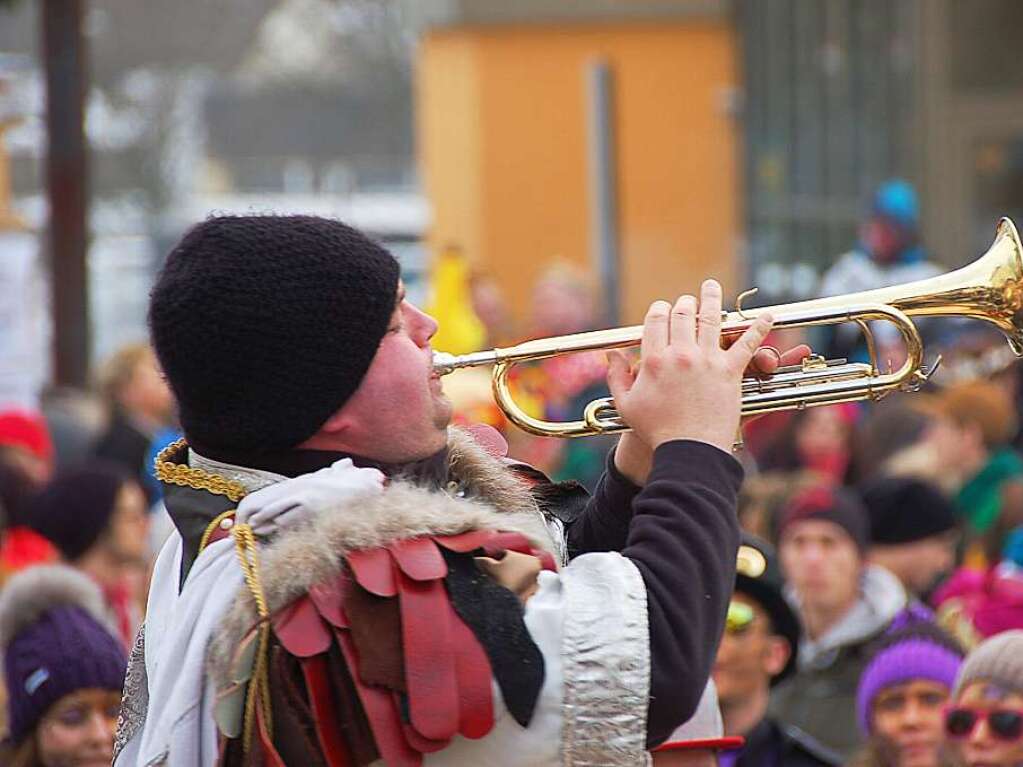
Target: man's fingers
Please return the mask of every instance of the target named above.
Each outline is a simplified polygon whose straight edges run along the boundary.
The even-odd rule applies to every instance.
[[[781,353],[779,365],[782,366],[798,364],[813,352],[807,344],[801,344]]]
[[[772,375],[781,364],[781,353],[774,346],[762,346],[756,351],[750,364],[748,372],[758,377],[764,377]]]
[[[722,291],[719,283],[714,280],[705,280],[701,287],[699,314],[698,343],[705,350],[720,349],[721,325]]]
[[[672,309],[670,321],[670,341],[671,345],[686,344],[696,344],[696,317],[697,305],[696,298],[690,294],[679,297]]]
[[[651,356],[661,351],[669,344],[669,319],[672,307],[668,302],[661,300],[653,303],[648,310],[644,322],[644,329],[641,344],[641,357]]]
[[[731,347],[725,352],[728,356],[733,365],[737,366],[739,370],[745,370],[749,365],[757,351],[764,341],[771,330],[773,319],[770,315],[765,314],[758,317],[753,323]]]
[[[631,388],[635,379],[628,356],[620,350],[612,350],[607,353],[608,368],[607,375],[608,387],[613,398],[619,398],[625,395]]]
[[[782,353],[773,346],[762,346],[755,354],[747,372],[751,375],[758,377],[768,377],[774,374],[778,368],[791,365],[797,365],[813,352],[807,344],[801,344]]]

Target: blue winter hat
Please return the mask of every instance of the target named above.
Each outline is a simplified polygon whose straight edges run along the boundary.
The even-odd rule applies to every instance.
[[[8,701],[10,738],[16,745],[29,736],[49,709],[62,698],[79,690],[94,688],[121,692],[127,663],[124,647],[105,626],[103,602],[99,587],[78,571],[62,565],[32,567],[11,577],[0,596],[0,646],[3,650],[5,679]]]
[[[873,209],[874,214],[885,216],[904,226],[917,226],[919,219],[919,206],[916,191],[910,183],[901,179],[894,179],[885,182],[879,186],[874,196]]]

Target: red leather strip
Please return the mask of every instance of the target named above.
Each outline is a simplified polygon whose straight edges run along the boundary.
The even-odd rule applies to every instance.
[[[511,550],[532,555],[540,559],[543,569],[557,572],[557,566],[553,556],[548,552],[533,547],[526,537],[518,533],[513,533],[484,530],[478,530],[452,536],[437,537],[433,538],[438,544],[451,551],[458,553],[466,553],[482,548],[488,556],[499,558],[503,551]]]
[[[310,598],[322,617],[335,627],[342,628],[348,628],[349,624],[343,608],[343,597],[346,574],[340,572],[338,575],[326,581],[313,585],[309,592]]]
[[[540,560],[542,569],[554,572],[558,572],[558,568],[555,560],[552,554],[546,551],[532,548],[531,553]]]
[[[467,553],[483,547],[486,542],[497,534],[493,531],[485,530],[477,530],[451,536],[440,536],[434,537],[435,542],[449,550],[458,553]]]
[[[358,658],[351,637],[346,631],[335,630],[335,635],[340,646],[374,736],[381,757],[389,767],[420,767],[422,763],[422,755],[410,747],[403,734],[400,714],[393,697],[383,688],[369,686],[362,683],[358,674]]]
[[[338,727],[338,715],[331,692],[328,676],[326,656],[321,654],[310,658],[305,658],[300,661],[312,710],[317,736],[328,767],[352,767],[353,763],[349,755],[347,745],[340,735]]]
[[[401,573],[399,578],[400,602],[406,680],[411,724],[421,735],[432,740],[448,740],[459,731],[458,693],[454,654],[451,643],[449,598],[442,580],[417,581]]]
[[[408,723],[402,721],[402,728],[404,736],[411,747],[418,752],[425,754],[439,751],[448,745],[450,741],[446,740],[432,740],[425,737],[420,734]]]
[[[414,580],[423,581],[441,579],[447,575],[447,566],[441,554],[433,540],[429,538],[414,538],[395,541],[388,546],[389,551],[403,573]]]
[[[288,652],[300,658],[307,658],[327,651],[331,642],[330,634],[313,603],[307,596],[301,596],[271,618],[274,631],[281,643]]]
[[[375,595],[385,597],[394,597],[398,591],[394,575],[390,553],[385,549],[381,548],[357,550],[348,554],[346,560],[358,583],[366,590]]]
[[[490,538],[483,547],[488,556],[498,558],[500,553],[507,550],[515,551],[520,553],[529,554],[533,553],[532,545],[526,537],[520,533],[506,532],[499,532]]]
[[[477,739],[486,735],[493,727],[494,721],[492,685],[492,670],[487,656],[473,633],[454,612],[449,601],[448,608],[451,612],[450,624],[452,629],[452,639],[456,656],[456,671],[459,699],[459,732],[466,738]]]

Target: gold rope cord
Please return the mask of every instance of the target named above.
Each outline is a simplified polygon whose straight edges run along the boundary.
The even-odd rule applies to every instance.
[[[273,738],[272,710],[269,689],[268,657],[270,632],[269,612],[259,576],[259,559],[254,531],[249,524],[235,524],[231,532],[234,540],[237,557],[243,572],[246,585],[255,603],[259,621],[256,653],[252,677],[249,682],[244,709],[243,750],[246,755],[250,752],[255,724],[256,705],[261,706],[268,736]],[[223,496],[237,504],[248,493],[241,483],[205,471],[172,461],[173,456],[187,447],[187,442],[182,438],[165,447],[157,456],[154,465],[156,477],[162,482],[204,491]],[[205,548],[213,532],[224,519],[235,513],[236,508],[220,513],[206,528],[200,541],[199,552]]]
[[[182,438],[165,447],[158,455],[154,463],[155,476],[162,482],[210,492],[214,494],[224,496],[237,504],[246,494],[246,490],[241,483],[183,464],[178,464],[169,459],[181,449],[187,448],[187,442]]]
[[[272,714],[269,690],[268,661],[268,648],[270,633],[269,611],[259,577],[259,562],[255,536],[250,524],[236,524],[232,530],[238,559],[241,566],[246,584],[255,603],[259,621],[255,664],[246,697],[244,716],[243,739],[243,748],[245,755],[250,752],[255,722],[256,705],[261,706],[268,736],[273,738]]]

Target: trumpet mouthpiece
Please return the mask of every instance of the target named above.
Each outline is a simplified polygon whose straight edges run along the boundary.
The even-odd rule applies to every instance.
[[[442,376],[461,368],[495,364],[497,357],[494,351],[483,351],[462,355],[455,355],[443,352],[433,352],[433,370],[435,375]]]

